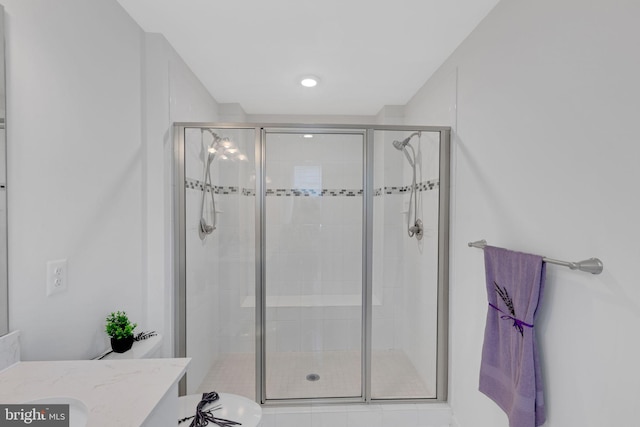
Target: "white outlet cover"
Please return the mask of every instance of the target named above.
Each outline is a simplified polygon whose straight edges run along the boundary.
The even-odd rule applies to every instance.
[[[47,265],[46,288],[47,296],[50,296],[54,294],[63,292],[67,290],[67,259],[62,259],[60,260],[48,261]]]

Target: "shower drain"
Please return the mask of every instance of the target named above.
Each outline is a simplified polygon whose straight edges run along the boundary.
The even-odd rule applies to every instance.
[[[318,374],[313,373],[306,375],[306,380],[311,381],[317,381],[321,378],[320,377]]]

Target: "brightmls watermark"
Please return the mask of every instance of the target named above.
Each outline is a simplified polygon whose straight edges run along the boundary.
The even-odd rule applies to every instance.
[[[0,404],[0,427],[32,426],[39,427],[69,427],[69,404],[9,404],[11,405]]]

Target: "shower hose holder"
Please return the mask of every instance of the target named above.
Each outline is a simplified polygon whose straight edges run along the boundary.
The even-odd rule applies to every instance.
[[[410,231],[414,237],[415,236],[418,241],[422,240],[424,233],[424,229],[423,222],[419,219],[418,218],[415,222],[414,226],[410,227]]]

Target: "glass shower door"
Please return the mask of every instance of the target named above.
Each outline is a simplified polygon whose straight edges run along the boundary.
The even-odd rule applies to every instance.
[[[349,132],[276,130],[265,131],[264,156],[265,177],[264,258],[265,329],[264,390],[266,400],[310,398],[342,398],[362,396],[362,352],[363,186],[364,131]]]
[[[184,128],[184,184],[182,188],[184,208],[184,310],[179,319],[184,324],[185,356],[192,359],[187,372],[186,394],[221,390],[255,399],[255,235],[255,129],[220,127],[194,127]]]
[[[375,130],[374,134],[373,159],[374,163],[373,182],[374,190],[373,207],[372,258],[372,292],[373,298],[371,336],[371,399],[431,399],[437,397],[438,383],[437,367],[438,361],[438,324],[444,317],[441,305],[439,276],[443,267],[439,266],[439,246],[442,240],[439,212],[442,206],[440,195],[440,157],[441,144],[439,132],[404,130]]]

